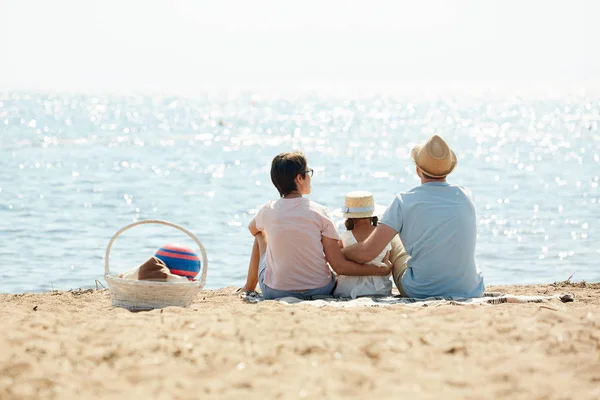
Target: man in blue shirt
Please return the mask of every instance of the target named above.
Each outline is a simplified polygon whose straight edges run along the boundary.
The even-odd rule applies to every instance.
[[[421,298],[433,296],[480,297],[485,289],[483,275],[475,263],[476,225],[475,209],[470,192],[463,187],[447,183],[445,177],[453,171],[457,163],[456,155],[439,135],[434,135],[425,144],[416,146],[410,154],[416,165],[416,172],[421,179],[421,185],[396,196],[379,221],[379,224],[366,240],[343,249],[343,253],[349,259],[360,262],[366,262],[373,259],[398,233],[410,259],[401,265],[394,265],[394,281],[403,296]]]

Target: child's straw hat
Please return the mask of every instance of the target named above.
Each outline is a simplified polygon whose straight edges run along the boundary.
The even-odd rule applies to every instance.
[[[375,216],[380,216],[385,210],[385,206],[375,204],[373,194],[367,191],[353,191],[355,192],[350,192],[345,195],[344,207],[335,211],[336,216],[342,216],[345,218],[367,218]]]

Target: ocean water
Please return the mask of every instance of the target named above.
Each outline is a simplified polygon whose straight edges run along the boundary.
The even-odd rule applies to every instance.
[[[243,284],[252,242],[246,227],[258,207],[278,196],[269,179],[270,160],[279,152],[297,149],[304,151],[314,172],[311,199],[334,209],[342,204],[345,191],[372,190],[378,203],[388,204],[396,194],[420,184],[408,155],[412,147],[436,132],[443,136],[458,154],[458,166],[448,181],[468,187],[475,197],[478,219],[477,261],[490,284],[544,283],[567,279],[600,281],[600,96],[577,94],[559,96],[462,95],[413,98],[370,95],[359,96],[293,95],[262,97],[250,94],[219,95],[191,98],[159,96],[106,96],[12,92],[0,93],[0,292],[17,293],[95,286],[95,280],[103,281],[106,248],[111,237],[122,227],[143,219],[164,219],[190,229],[203,244],[209,256],[207,288]],[[195,247],[193,240],[176,229],[156,224],[135,227],[118,236],[110,253],[109,271],[121,272],[141,263],[163,244],[177,242]]]

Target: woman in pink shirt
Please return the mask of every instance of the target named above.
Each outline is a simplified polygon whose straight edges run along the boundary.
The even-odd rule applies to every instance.
[[[271,167],[271,180],[279,192],[281,198],[275,201],[270,201],[261,208],[249,225],[249,230],[255,238],[249,268],[247,280],[241,291],[252,291],[259,285],[265,299],[285,297],[309,298],[316,295],[330,295],[335,287],[335,277],[329,266],[338,274],[355,276],[390,275],[391,263],[385,258],[386,267],[352,262],[344,257],[338,244],[340,238],[324,207],[304,197],[311,193],[311,178],[314,170],[308,168],[306,159],[301,152],[280,153],[273,159]]]

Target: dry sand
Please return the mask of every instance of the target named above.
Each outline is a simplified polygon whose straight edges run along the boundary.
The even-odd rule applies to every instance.
[[[600,399],[600,283],[495,287],[488,290],[519,294],[574,293],[575,303],[518,304],[422,307],[418,308],[403,306],[346,309],[300,305],[290,306],[275,302],[247,304],[231,294],[233,288],[201,292],[190,309],[173,308],[135,313],[111,307],[108,292],[92,290],[38,294],[0,295],[0,399],[55,398],[217,398],[221,399],[324,398],[425,398]]]

